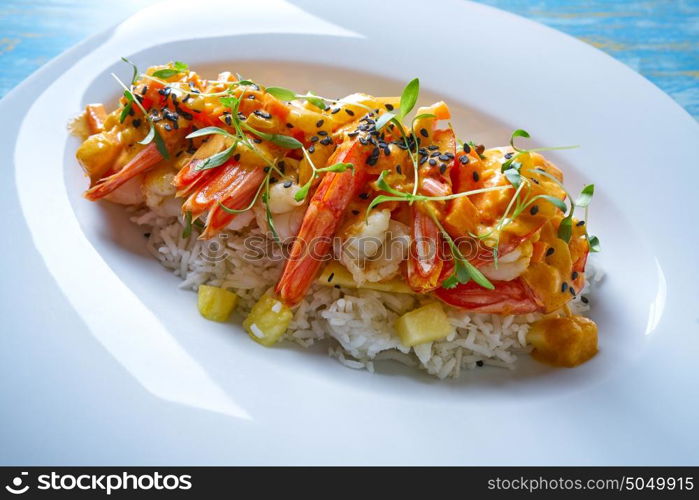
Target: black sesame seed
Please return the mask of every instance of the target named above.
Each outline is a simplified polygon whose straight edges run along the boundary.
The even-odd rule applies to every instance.
[[[438,146],[433,144],[433,145],[426,146],[428,147],[426,148],[432,151],[437,150],[438,148]]]
[[[440,165],[440,173],[443,174],[446,172],[447,166],[447,165],[443,163],[441,164]]]
[[[151,235],[151,233],[149,232],[147,232],[143,234],[144,237],[149,238]]]
[[[340,110],[340,108],[335,108],[331,110],[331,114],[335,114],[339,112]]]
[[[328,282],[332,282],[332,281],[334,277],[334,272],[331,272],[331,273],[327,279]]]
[[[286,123],[286,127],[289,128],[293,128],[294,126],[294,125],[290,123]]]
[[[141,124],[141,120],[139,119],[134,119],[132,122],[133,127],[138,128]]]
[[[573,271],[571,275],[571,279],[574,281],[577,280],[578,276],[579,276],[578,272],[574,271]]]
[[[164,128],[166,131],[170,131],[172,130],[172,126],[170,124],[166,123],[164,126]]]
[[[312,145],[308,148],[308,152],[312,154],[313,153],[315,152],[315,147],[316,146]]]
[[[533,205],[530,210],[530,214],[533,216],[537,214],[539,212],[539,208],[537,205]]]
[[[335,290],[336,289],[340,289],[341,288],[340,285],[336,285],[338,284],[334,285]]]
[[[385,146],[383,150],[385,156],[390,156],[391,152],[389,147],[387,146]]]
[[[319,139],[319,137],[317,136],[313,136],[310,138],[310,142],[317,142]]]
[[[226,113],[224,116],[224,120],[227,125],[231,126],[232,124],[232,118],[230,114]]]
[[[318,135],[321,136],[327,136],[328,134],[328,132],[326,131],[320,130],[322,131],[318,131]]]
[[[386,103],[388,104],[385,104],[385,108],[389,111],[392,111],[394,108],[394,106],[390,104]]]
[[[323,119],[319,120],[316,124],[316,127],[319,128],[324,124],[324,120]]]
[[[271,114],[261,110],[255,110],[253,113],[257,116],[264,119],[269,119],[271,118]]]
[[[451,159],[448,155],[444,154],[441,154],[438,159],[444,162],[449,161]]]
[[[587,297],[583,296],[581,296],[581,301],[586,304],[590,303],[589,302],[589,299]]]
[[[576,222],[576,226],[583,226],[585,223],[585,221],[583,220]]]
[[[469,157],[465,155],[462,155],[459,160],[461,164],[465,165],[469,163]]]
[[[368,199],[369,195],[369,193],[363,192],[365,193],[360,193],[359,197],[364,200]]]
[[[576,294],[575,290],[572,286],[569,289],[569,293],[570,291],[571,295],[575,296]]]
[[[476,364],[478,367],[482,367],[484,366],[484,362],[482,360],[478,360],[476,363]]]
[[[326,146],[331,144],[333,142],[331,138],[329,137],[325,137],[319,141],[320,143],[321,144]]]
[[[262,142],[262,140],[258,138],[253,138],[253,142],[257,144],[263,143]]]
[[[420,134],[424,137],[429,137],[429,133],[428,132],[425,128],[421,128],[420,130]]]
[[[478,182],[479,180],[479,175],[477,171],[474,171],[472,175],[474,182]]]
[[[552,256],[555,251],[556,250],[552,247],[546,251],[546,256]]]
[[[567,282],[563,282],[561,286],[561,292],[565,292],[568,288],[568,286]]]
[[[360,211],[355,209],[353,209],[352,212],[352,214],[356,216],[357,215],[359,215]]]
[[[241,155],[238,153],[237,153],[232,157],[235,162],[238,162],[240,159]]]
[[[292,185],[292,181],[286,181],[285,183],[284,181],[283,187],[286,188],[290,188]]]
[[[275,183],[279,180],[275,177],[270,177],[270,183]]]
[[[354,116],[355,114],[351,109],[345,108],[344,111],[350,116]]]
[[[396,171],[397,173],[402,175],[402,169],[400,165],[397,165],[396,167]]]
[[[436,166],[437,162],[435,159],[429,159],[429,164],[432,166]]]
[[[464,143],[463,148],[464,153],[466,153],[466,154],[470,153],[471,149],[469,145],[470,144]]]
[[[263,170],[264,170],[265,173],[268,173],[270,171],[270,167],[269,166],[265,166]]]
[[[148,90],[148,86],[146,85],[144,85],[140,92],[142,96],[145,96]]]
[[[512,153],[508,153],[504,155],[504,158],[509,160],[510,159],[515,155]]]

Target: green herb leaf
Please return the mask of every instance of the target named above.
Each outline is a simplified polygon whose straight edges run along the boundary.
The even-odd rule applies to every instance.
[[[122,123],[123,123],[126,118],[130,113],[133,107],[131,102],[129,102],[123,108],[119,118],[121,124]]]
[[[351,163],[344,163],[340,162],[327,167],[316,169],[316,172],[333,172],[340,173],[345,171],[349,169],[354,171],[354,165]]]
[[[192,139],[197,137],[215,134],[220,134],[229,137],[235,137],[225,130],[219,127],[209,126],[211,127],[206,127],[195,131],[186,136],[186,139]]]
[[[296,202],[300,202],[304,200],[306,197],[308,193],[311,186],[312,182],[313,179],[311,178],[295,193],[294,198]]]
[[[470,280],[470,276],[469,271],[465,264],[464,265],[464,260],[460,259],[455,262],[454,273],[460,283],[466,283]]]
[[[599,239],[597,236],[588,236],[588,241],[591,253],[592,252],[600,252],[601,250]]]
[[[269,228],[272,233],[274,241],[279,244],[281,244],[281,240],[279,236],[274,223],[270,206],[269,201],[269,175],[266,180],[266,191],[262,195],[262,201],[265,206],[266,220],[267,224]]]
[[[180,71],[173,69],[164,69],[156,71],[151,75],[157,78],[166,79],[170,78],[180,73]]]
[[[296,93],[288,89],[281,87],[267,87],[266,92],[280,100],[285,101],[291,101],[296,99]]]
[[[154,133],[154,138],[156,146],[159,152],[160,152],[164,159],[169,159],[169,153],[162,137],[158,131],[152,125],[152,129]]]
[[[204,170],[214,168],[226,163],[228,159],[232,156],[238,144],[236,143],[226,149],[207,158],[194,169],[196,171]]]
[[[375,127],[377,131],[384,127],[391,120],[396,117],[395,113],[387,112],[385,113],[384,113],[377,119],[375,123]]]
[[[522,178],[517,168],[510,168],[504,171],[504,175],[512,185],[516,188],[520,186],[522,182]]]
[[[555,206],[559,209],[564,212],[567,210],[567,206],[565,202],[559,198],[549,195],[538,195],[533,199],[543,199],[549,202]]]
[[[464,262],[467,268],[471,278],[474,281],[482,287],[492,291],[496,287],[489,281],[485,275],[468,261],[464,259]]]
[[[133,72],[131,82],[132,85],[135,85],[139,72],[137,67],[133,62],[128,59],[124,57],[121,57],[121,60],[125,62],[131,66],[133,70]]]
[[[559,227],[557,237],[569,244],[572,234],[572,214],[571,214],[562,219]]]
[[[579,198],[575,201],[575,205],[579,207],[587,207],[591,203],[594,192],[594,184],[591,184],[584,187]]]
[[[301,97],[313,105],[317,107],[322,110],[326,110],[328,106],[327,105],[323,99],[315,96],[310,93],[306,94],[308,95],[303,96],[299,96],[297,97]]]
[[[168,68],[159,70],[154,72],[152,76],[158,78],[167,79],[172,77],[178,74],[188,71],[188,67],[186,64],[179,61],[173,62],[173,68]]]
[[[288,149],[298,149],[303,148],[303,144],[296,139],[292,137],[279,134],[263,134],[269,136],[265,138],[261,134],[260,137],[269,141],[281,147]],[[256,131],[252,133],[256,133]]]
[[[223,97],[219,98],[219,102],[225,106],[229,108],[234,109],[239,103],[239,99],[236,97],[231,97],[233,96],[229,97]]]
[[[192,230],[192,215],[191,211],[186,211],[185,214],[185,223],[184,228],[182,234],[182,238],[185,239],[190,237]]]
[[[459,283],[459,282],[455,274],[452,274],[447,278],[443,281],[441,286],[446,289],[452,289],[456,287]]]
[[[408,83],[404,89],[401,96],[399,110],[400,108],[399,117],[403,118],[413,109],[417,101],[419,93],[419,79],[415,78]]]
[[[134,97],[131,91],[125,90],[123,94],[126,99],[127,99],[128,103],[124,107],[120,115],[120,123],[123,123],[126,118],[132,110],[133,106]]]
[[[413,123],[418,120],[423,119],[433,118],[437,118],[437,116],[433,114],[429,113],[421,113],[413,118]]]
[[[515,137],[519,137],[530,138],[530,134],[526,131],[522,129],[518,129],[514,131],[513,131],[511,135],[510,141],[509,141],[511,146],[515,151],[520,152],[525,151],[527,150],[522,150],[518,148],[514,145],[514,141]]]

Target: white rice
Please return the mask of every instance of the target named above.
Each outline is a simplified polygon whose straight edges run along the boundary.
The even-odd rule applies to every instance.
[[[463,369],[471,369],[485,365],[514,369],[518,354],[530,351],[526,338],[530,324],[540,318],[539,314],[514,315],[506,316],[472,313],[444,306],[454,330],[447,338],[411,348],[401,344],[393,328],[394,321],[401,315],[430,299],[406,294],[387,293],[363,289],[338,288],[315,284],[295,311],[285,338],[304,347],[323,341],[328,344],[328,353],[348,368],[374,370],[374,362],[390,360],[418,367],[439,378],[458,377]],[[257,228],[224,233],[214,241],[200,241],[195,227],[189,238],[182,238],[182,224],[175,218],[163,218],[150,211],[136,212],[131,220],[151,233],[147,241],[148,250],[167,268],[182,279],[181,288],[195,291],[203,284],[231,289],[239,296],[238,311],[244,318],[262,294],[275,284],[280,275],[283,262],[281,252],[273,245],[269,245],[270,252],[263,258],[252,258],[245,244],[246,238],[261,234]],[[581,299],[590,288],[587,283],[585,289],[568,305],[576,315],[590,309]],[[589,267],[586,280],[593,284],[602,279],[602,273]]]

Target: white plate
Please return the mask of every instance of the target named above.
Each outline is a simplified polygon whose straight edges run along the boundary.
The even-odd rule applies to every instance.
[[[697,382],[699,279],[695,258],[698,124],[666,95],[620,63],[570,37],[504,12],[464,1],[448,1],[429,12],[423,3],[402,2],[400,10],[386,2],[355,1],[348,4],[271,0],[263,2],[181,2],[153,6],[54,60],[0,102],[3,119],[0,147],[6,162],[0,202],[5,222],[0,373],[3,463],[322,463],[601,464],[699,463],[699,386]],[[177,280],[146,254],[142,237],[120,208],[82,200],[85,182],[73,158],[77,141],[66,133],[66,121],[88,102],[115,99],[119,92],[108,73],[129,74],[121,55],[128,56],[142,67],[177,58],[206,73],[225,66],[268,83],[335,96],[354,91],[395,95],[411,77],[421,77],[424,103],[439,96],[452,104],[460,134],[493,145],[504,143],[513,128],[527,128],[541,145],[582,144],[578,150],[552,154],[576,189],[590,181],[598,186],[590,221],[605,250],[596,260],[609,274],[594,300],[593,318],[599,322],[601,351],[592,361],[574,370],[553,370],[523,359],[517,372],[483,368],[446,383],[391,366],[374,374],[349,370],[318,352],[288,347],[262,349],[237,327],[206,322],[196,313],[194,294],[177,290]]]

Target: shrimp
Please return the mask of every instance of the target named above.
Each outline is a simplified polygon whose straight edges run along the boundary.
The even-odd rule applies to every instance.
[[[418,151],[420,157],[426,160],[429,154],[430,161],[422,161],[418,173],[418,193],[430,196],[444,196],[452,193],[450,173],[454,165],[456,140],[452,129],[436,129],[438,119],[450,119],[450,112],[445,103],[439,102],[431,106],[417,109],[418,116],[429,116],[417,119],[414,127],[424,139]],[[442,238],[440,230],[433,218],[439,216],[433,205],[417,203],[411,209],[411,231],[412,241],[406,271],[406,279],[410,287],[418,293],[427,293],[440,286],[444,267],[444,258],[442,254]]]
[[[464,284],[459,284],[452,289],[440,288],[435,291],[436,296],[441,300],[450,305],[473,312],[501,314],[505,315],[514,314],[525,314],[539,311],[540,307],[537,301],[532,295],[532,291],[522,279],[517,279],[510,281],[491,281],[495,289],[489,290],[484,288],[472,281]]]
[[[304,201],[296,201],[294,197],[301,187],[292,181],[277,182],[271,186],[268,204],[273,225],[279,239],[282,244],[292,241],[299,231],[305,211]],[[272,229],[269,225],[267,219],[267,210],[261,203],[257,203],[253,210],[258,227],[265,229],[271,234]]]
[[[286,305],[293,306],[301,300],[315,279],[323,263],[331,257],[332,245],[331,240],[340,224],[347,207],[351,199],[363,185],[366,178],[365,168],[368,151],[357,141],[344,141],[327,162],[329,163],[341,162],[354,164],[354,169],[341,172],[329,172],[325,174],[312,197],[303,219],[299,232],[292,246],[280,279],[275,288],[275,292]]]
[[[196,220],[208,211],[204,230],[199,239],[210,239],[224,229],[235,218],[236,214],[228,212],[224,209],[235,210],[242,210],[251,203],[264,179],[265,173],[262,168],[244,166],[231,159],[223,165],[217,168],[215,172],[202,183],[199,189],[191,194],[182,206],[182,212],[190,212],[192,220]]]
[[[392,219],[390,210],[385,209],[374,211],[365,221],[358,221],[351,225],[345,236],[343,243],[335,250],[339,261],[349,270],[358,286],[366,282],[377,282],[391,279],[399,273],[401,264],[407,257],[410,243],[409,228],[400,222]]]

